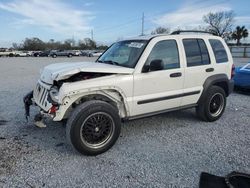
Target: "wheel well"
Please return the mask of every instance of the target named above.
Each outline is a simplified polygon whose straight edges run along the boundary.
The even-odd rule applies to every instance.
[[[214,85],[220,87],[225,91],[227,97],[229,95],[229,91],[228,84],[226,81],[220,81],[222,82],[217,82],[212,85]]]
[[[112,93],[117,94],[115,95],[119,96],[119,99],[115,98],[113,98],[115,99],[109,98],[113,96],[108,97],[104,95],[96,93],[97,94],[92,94],[83,96],[77,100],[73,103],[72,104],[66,111],[65,116],[64,114],[64,119],[67,119],[75,108],[79,105],[85,102],[93,100],[98,100],[106,102],[112,105],[117,111],[121,117],[127,116],[126,107],[124,103],[123,97],[117,92],[113,91]]]

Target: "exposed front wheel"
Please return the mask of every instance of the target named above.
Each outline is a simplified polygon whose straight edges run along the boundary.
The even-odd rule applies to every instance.
[[[201,102],[200,103],[196,109],[197,114],[202,120],[210,122],[218,120],[222,115],[225,109],[226,103],[226,95],[224,90],[220,87],[216,86],[212,86],[208,91],[205,100]]]
[[[121,125],[121,121],[117,109],[108,103],[101,101],[93,100],[95,101],[89,101],[82,104],[75,109],[69,119],[66,126],[66,132],[67,138],[71,145],[79,152],[86,155],[97,155],[102,153],[106,151],[112,147],[118,138],[120,133]]]

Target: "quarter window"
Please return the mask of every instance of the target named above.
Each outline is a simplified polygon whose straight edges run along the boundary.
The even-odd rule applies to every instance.
[[[179,56],[177,44],[175,40],[163,40],[165,41],[161,41],[156,44],[155,45],[152,50],[145,64],[148,65],[154,60],[162,60],[162,61],[164,65],[164,70],[169,69],[180,68]]]
[[[216,60],[217,63],[223,63],[228,62],[228,57],[225,49],[222,43],[221,42],[221,41],[214,39],[210,39],[209,41],[214,53]]]
[[[188,67],[197,66],[210,64],[210,60],[209,55],[205,42],[201,39],[184,39],[183,42],[186,55],[187,63],[187,65]]]

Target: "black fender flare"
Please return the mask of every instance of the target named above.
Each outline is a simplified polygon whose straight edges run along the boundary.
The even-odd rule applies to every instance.
[[[221,87],[225,90],[226,96],[229,96],[230,93],[232,93],[234,85],[234,84],[233,80],[227,78],[229,77],[225,74],[218,74],[216,75],[215,75],[208,77],[205,81],[203,85],[203,91],[200,98],[198,102],[198,104],[204,101],[205,100],[207,91],[209,90],[211,86],[216,85]]]

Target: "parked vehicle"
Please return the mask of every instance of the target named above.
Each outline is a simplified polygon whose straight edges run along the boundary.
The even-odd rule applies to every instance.
[[[81,55],[81,51],[79,50],[72,50],[73,57],[74,56],[80,56]]]
[[[27,57],[31,55],[27,52],[25,51],[16,51],[15,54],[16,57]]]
[[[89,57],[89,54],[92,52],[89,50],[81,50],[81,56],[85,56]]]
[[[35,58],[36,57],[49,57],[50,53],[50,50],[46,50],[48,51],[40,51],[36,52],[33,54]]]
[[[97,155],[106,151],[113,146],[119,136],[121,128],[121,120],[131,120],[171,111],[196,107],[197,116],[205,121],[212,122],[218,120],[222,115],[226,106],[226,97],[233,91],[233,60],[229,49],[222,38],[206,34],[194,34],[186,35],[179,31],[168,35],[146,36],[116,42],[95,62],[63,63],[53,64],[45,67],[37,84],[33,91],[24,98],[26,109],[26,115],[29,116],[29,107],[33,101],[43,112],[35,117],[36,125],[44,126],[42,119],[47,115],[55,121],[67,120],[66,131],[67,138],[73,147],[81,153],[88,155]]]
[[[72,57],[74,55],[72,51],[70,50],[53,50],[50,52],[50,56],[54,58],[55,58],[59,56],[63,56]]]
[[[87,55],[90,57],[98,57],[102,55],[102,52],[98,51],[95,51],[91,52]]]
[[[235,86],[237,89],[250,89],[250,63],[246,64],[245,66],[236,68],[235,70],[235,74],[234,78]]]
[[[13,51],[1,51],[0,53],[0,57],[4,56],[8,57],[6,56],[10,57],[14,57],[15,56],[15,52]]]

